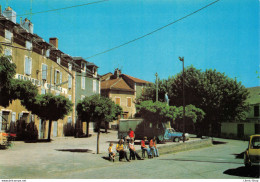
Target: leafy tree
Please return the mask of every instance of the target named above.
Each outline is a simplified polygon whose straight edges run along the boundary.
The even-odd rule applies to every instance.
[[[215,70],[210,69],[202,71],[191,66],[185,69],[185,101],[186,105],[191,104],[198,108],[202,109],[205,113],[205,117],[203,121],[195,124],[201,129],[199,134],[203,134],[207,135],[211,132],[216,134],[220,133],[221,122],[230,121],[241,120],[245,119],[246,114],[244,113],[248,110],[248,106],[245,102],[249,94],[247,90],[241,83],[235,80],[230,78],[223,73],[218,72]],[[170,101],[170,105],[182,106],[183,102],[182,77],[183,75],[182,72],[174,76],[170,77],[166,80],[159,81],[159,92],[166,90],[165,93],[167,90]],[[147,89],[144,93],[148,95],[152,93],[153,95],[149,97],[155,98],[155,86]],[[164,94],[159,94],[159,100],[162,99]],[[144,100],[148,97],[143,96]]]
[[[149,122],[153,123],[153,126],[155,126],[159,124],[174,120],[177,116],[178,113],[175,111],[177,111],[175,106],[169,106],[165,103],[161,102],[154,102],[150,100],[148,101],[144,101],[139,104],[136,105],[137,110],[144,120],[144,122]]]
[[[26,81],[14,79],[14,77],[16,73],[15,68],[16,70],[16,66],[15,64],[10,62],[12,58],[11,56],[5,56],[1,54],[0,57],[0,105],[4,107],[7,107],[12,101],[17,99],[21,100],[21,101],[24,106],[27,101],[32,99],[36,96],[38,92],[37,87],[33,85],[30,81]]]
[[[47,94],[45,95],[38,95],[33,99],[30,100],[26,102],[25,106],[28,110],[32,111],[32,113],[37,115],[38,116],[43,119],[49,120],[48,137],[48,141],[50,141],[50,137],[51,131],[52,121],[63,119],[68,113],[72,111],[72,107],[73,105],[70,100],[66,98],[63,96],[55,96],[51,94]]]
[[[121,114],[122,110],[113,101],[108,98],[97,95],[93,95],[93,96],[88,97],[78,103],[77,107],[77,111],[79,116],[82,121],[87,120],[93,122],[95,122],[98,130],[97,141],[97,155],[99,152],[99,143],[100,131],[101,123],[104,122],[111,122],[117,115]]]
[[[0,105],[6,108],[13,99],[14,101],[13,96],[11,93],[12,88],[12,84],[11,83],[16,72],[15,69],[16,69],[16,65],[15,64],[10,62],[10,57],[6,56],[5,56],[1,54],[0,57]]]
[[[193,105],[187,105],[185,108],[185,132],[194,133],[195,130],[198,130],[198,127],[195,126],[197,126],[201,123],[205,116],[205,112],[202,109],[198,108],[197,108]],[[183,130],[183,106],[179,106],[181,107],[177,107],[176,112],[177,112],[177,116],[175,120],[172,124],[172,125],[174,124],[178,130]]]

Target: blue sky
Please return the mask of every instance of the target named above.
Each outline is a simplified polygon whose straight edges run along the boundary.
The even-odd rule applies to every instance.
[[[224,73],[230,77],[235,78],[247,87],[260,86],[260,81],[256,72],[260,72],[259,25],[259,0],[222,0],[209,7],[187,18],[151,35],[127,45],[104,54],[88,59],[88,61],[93,62],[99,66],[99,74],[103,74],[114,71],[117,67],[122,68],[123,73],[142,79],[149,81],[154,82],[156,71],[161,79],[177,74],[182,70],[182,64],[178,59],[179,56],[183,56],[185,60],[185,66],[193,65],[195,67],[203,70],[212,68]],[[59,49],[64,52],[72,56],[80,56],[86,58],[141,36],[176,20],[214,1],[215,0],[198,0],[194,1],[188,0],[110,0],[105,2],[52,12],[37,14],[30,16],[34,25],[34,32],[48,41],[49,37],[57,37],[59,40]],[[32,12],[36,12],[94,2],[100,0],[32,0]],[[30,0],[10,0],[6,1],[2,0],[1,3],[3,10],[7,4],[14,9],[18,15],[17,20],[19,23],[21,15],[29,12],[31,5]],[[27,14],[24,18],[30,18]]]

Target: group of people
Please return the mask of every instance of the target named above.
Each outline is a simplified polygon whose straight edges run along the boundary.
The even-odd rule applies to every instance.
[[[122,140],[121,138],[116,146],[116,150],[119,154],[119,161],[121,161],[124,157],[129,163],[130,161],[131,160],[135,160],[136,157],[139,160],[144,160],[144,159],[140,157],[138,153],[136,151],[134,144],[134,138],[135,136],[133,130],[130,128],[128,133],[129,139]],[[151,139],[149,143],[149,147],[147,146],[146,145],[147,137],[144,137],[142,141],[141,142],[141,148],[143,152],[147,151],[147,155],[149,159],[153,158],[153,152],[155,157],[159,157],[159,152],[157,147],[156,146],[156,138]],[[114,143],[110,142],[108,150],[110,156],[114,163],[114,160],[116,153],[113,152],[113,144]],[[130,154],[128,159],[127,153],[128,149]]]

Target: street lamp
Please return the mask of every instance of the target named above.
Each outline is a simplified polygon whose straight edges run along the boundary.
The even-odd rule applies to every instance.
[[[184,57],[179,57],[179,59],[183,64],[183,144],[185,141],[185,87],[184,82],[185,78],[184,65]]]

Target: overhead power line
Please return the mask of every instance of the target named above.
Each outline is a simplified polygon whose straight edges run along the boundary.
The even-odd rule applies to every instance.
[[[97,56],[111,51],[119,48],[136,41],[146,37],[147,36],[148,36],[161,30],[165,28],[182,20],[189,17],[189,16],[193,16],[192,15],[197,13],[202,10],[216,3],[221,0],[217,0],[213,2],[187,15],[172,22],[155,30],[144,35],[136,38],[124,43],[114,47],[106,50],[102,52],[98,53],[84,59],[89,59]]]
[[[42,11],[37,12],[33,12],[17,15],[16,14],[17,18],[19,16],[32,15],[44,13],[57,11],[62,10],[74,8],[88,5],[100,3],[107,1],[110,1],[108,0],[100,0],[102,1],[97,1],[83,4],[71,6],[60,8],[53,9]]]

